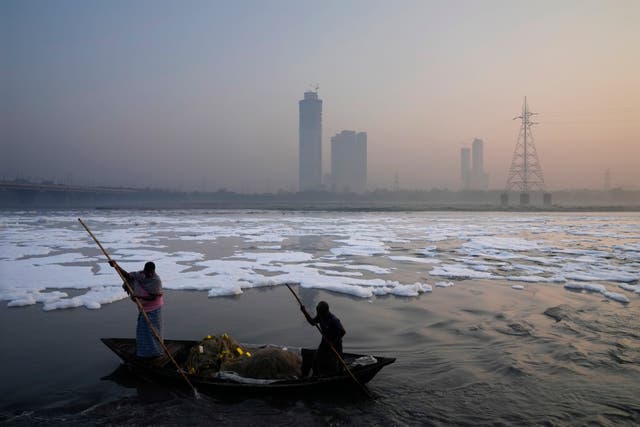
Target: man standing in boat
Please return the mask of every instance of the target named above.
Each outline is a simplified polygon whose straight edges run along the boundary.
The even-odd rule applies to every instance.
[[[155,271],[155,264],[152,262],[147,262],[142,271],[129,273],[124,270],[114,261],[109,261],[111,267],[116,268],[127,280],[132,287],[134,294],[129,296],[133,299],[138,299],[140,302],[151,323],[162,340],[162,308],[163,304],[162,283],[160,278]],[[142,313],[138,313],[136,336],[136,353],[139,358],[143,358],[154,359],[163,355],[163,348],[154,335]],[[130,294],[128,287],[123,284],[123,288]]]
[[[342,358],[342,338],[346,332],[340,321],[335,315],[330,312],[328,303],[321,301],[316,305],[316,317],[312,318],[307,311],[304,305],[300,306],[301,310],[309,323],[313,326],[319,325],[322,335],[322,340],[315,354],[303,354],[302,376],[306,377],[312,367],[314,376],[323,375],[331,375],[339,372],[342,366],[338,358],[335,353],[336,351]]]

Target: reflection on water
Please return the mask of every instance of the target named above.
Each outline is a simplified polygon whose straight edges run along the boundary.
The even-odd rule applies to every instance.
[[[54,350],[48,355],[55,364],[87,365],[87,361],[105,361],[81,373],[94,379],[79,388],[78,379],[67,373],[66,393],[33,400],[14,401],[3,406],[2,419],[9,424],[33,423],[42,420],[55,424],[129,424],[146,423],[162,425],[190,423],[308,425],[586,425],[637,425],[640,421],[640,356],[638,311],[580,294],[572,295],[552,286],[539,287],[536,293],[525,291],[504,292],[500,282],[458,284],[445,293],[435,293],[415,299],[385,298],[373,304],[315,290],[301,291],[306,301],[327,300],[346,327],[345,349],[396,357],[398,361],[382,370],[367,387],[377,397],[372,401],[360,393],[344,390],[318,395],[250,398],[209,395],[195,401],[188,390],[177,390],[135,377],[119,366],[117,358],[94,341],[93,334],[107,335],[114,325],[97,327],[82,346],[71,346],[59,356]],[[316,331],[306,324],[287,289],[274,288],[245,293],[241,299],[202,299],[199,294],[169,293],[168,334],[198,339],[200,332],[232,331],[242,341],[314,346],[320,341]],[[74,318],[91,319],[97,312],[69,311],[70,317],[59,326]],[[1,309],[2,321],[8,316],[25,322],[27,330],[29,321],[13,310]],[[59,333],[72,342],[84,334],[72,329]],[[20,380],[26,384],[47,379],[22,376]],[[125,304],[114,304],[125,313],[133,309]],[[171,320],[181,312],[179,327]],[[115,313],[104,312],[104,318],[112,318]],[[133,320],[123,315],[124,326]],[[85,348],[87,341],[98,348]],[[189,323],[183,320],[188,310]],[[83,347],[84,355],[75,354]],[[101,376],[111,381],[97,381]]]

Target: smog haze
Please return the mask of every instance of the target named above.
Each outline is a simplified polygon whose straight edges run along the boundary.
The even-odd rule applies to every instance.
[[[392,188],[397,175],[402,188],[460,188],[460,149],[476,138],[484,140],[484,162],[492,190],[504,187],[517,138],[522,104],[525,95],[538,123],[532,130],[548,189],[602,188],[606,169],[612,186],[638,189],[640,174],[640,1],[405,1],[399,2],[365,1],[237,1],[4,1],[0,4],[2,47],[0,177],[48,180],[78,184],[126,186],[212,191],[224,188],[241,192],[296,191],[298,180],[298,100],[317,83],[322,106],[323,173],[330,172],[330,137],[346,129],[368,133],[368,188]]]

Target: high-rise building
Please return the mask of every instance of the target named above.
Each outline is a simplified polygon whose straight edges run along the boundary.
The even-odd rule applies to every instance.
[[[483,141],[475,137],[472,143],[472,174],[475,178],[480,176],[484,172],[483,167]]]
[[[318,97],[318,92],[308,91],[304,93],[304,99],[299,101],[299,191],[307,191],[320,189],[322,184],[322,101]]]
[[[472,143],[471,154],[471,168],[469,182],[469,188],[475,190],[480,190],[484,191],[488,190],[488,186],[489,178],[488,174],[484,172],[483,151],[483,142],[481,139],[475,138]]]
[[[460,155],[461,169],[461,190],[470,190],[470,184],[471,164],[470,149],[465,147],[461,149]]]
[[[359,132],[344,130],[331,138],[331,190],[339,192],[353,192],[360,193],[366,191],[367,177],[367,134],[364,132]]]

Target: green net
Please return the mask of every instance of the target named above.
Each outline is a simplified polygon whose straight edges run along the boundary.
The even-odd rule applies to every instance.
[[[220,371],[232,371],[246,378],[267,379],[294,379],[300,377],[302,360],[298,353],[275,347],[268,347],[256,349],[249,349],[241,345],[226,333],[219,336],[208,336],[190,349],[185,365],[186,369],[189,374],[204,376],[213,376]]]
[[[215,375],[221,368],[224,363],[239,358],[248,358],[252,355],[244,349],[238,342],[225,333],[219,336],[208,336],[190,349],[186,362],[187,373],[208,376]]]

